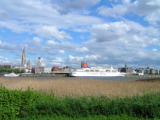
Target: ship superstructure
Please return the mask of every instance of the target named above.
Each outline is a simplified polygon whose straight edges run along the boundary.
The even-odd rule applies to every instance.
[[[80,68],[82,69],[77,69],[71,72],[70,75],[70,76],[79,77],[115,77],[119,76],[123,77],[126,73],[122,73],[117,70],[118,69],[113,69],[112,65],[109,69],[105,68],[107,69],[104,69],[100,67],[90,67],[90,68],[86,65],[88,64],[83,64],[83,63],[80,65],[85,65],[85,67]]]

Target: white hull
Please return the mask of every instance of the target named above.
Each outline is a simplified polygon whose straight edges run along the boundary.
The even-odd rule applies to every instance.
[[[21,74],[10,73],[9,74],[5,74],[2,76],[7,77],[17,77]]]
[[[70,76],[75,77],[116,77],[121,76],[119,77],[124,77],[125,74],[124,73],[116,72],[72,72],[71,71]]]

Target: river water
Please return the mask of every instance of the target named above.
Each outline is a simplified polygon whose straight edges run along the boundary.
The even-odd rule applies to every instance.
[[[93,79],[97,80],[108,81],[131,81],[142,80],[151,79],[158,78],[160,77],[16,77],[16,79],[23,79],[23,78],[27,79],[25,78],[32,79],[47,80],[63,79],[71,79],[71,80],[75,79],[76,81],[77,78],[80,79],[92,79],[93,81]],[[15,79],[15,77],[9,77],[9,79]]]

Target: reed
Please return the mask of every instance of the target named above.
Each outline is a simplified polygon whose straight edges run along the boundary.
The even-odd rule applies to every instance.
[[[94,96],[96,97],[101,96],[105,96],[109,98],[119,97],[122,98],[127,97],[125,96],[131,97],[137,95],[142,95],[148,93],[160,92],[160,79],[152,80],[144,81],[146,80],[138,81],[107,81],[97,80],[90,78],[60,78],[46,79],[26,78],[20,78],[22,77],[16,78],[8,78],[0,77],[0,83],[1,83],[8,89],[13,90],[17,90],[21,89],[25,91],[28,87],[32,88],[40,93],[46,93],[53,94],[58,97],[64,97],[66,96],[71,97]]]

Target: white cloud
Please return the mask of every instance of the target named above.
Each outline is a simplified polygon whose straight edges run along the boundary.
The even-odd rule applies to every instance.
[[[0,59],[3,59],[5,57],[1,56],[0,55]]]
[[[113,6],[113,8],[107,7],[108,6],[103,6],[98,8],[98,13],[103,16],[109,17],[110,16],[115,17],[115,18],[123,16],[125,13],[126,15],[127,9],[125,6],[121,5],[115,5],[117,6]]]
[[[132,1],[130,0],[122,0],[122,3],[124,4],[128,4]]]
[[[155,52],[158,50],[156,49],[151,50]]]
[[[54,46],[61,45],[59,43],[52,40],[49,40],[45,42],[47,43],[45,44]]]
[[[89,51],[88,48],[84,47],[80,47],[82,48],[77,48],[74,50],[78,53],[85,53]]]
[[[91,34],[96,40],[100,42],[109,41],[114,41],[118,39],[116,38],[118,38],[125,35],[130,29],[122,20],[121,22],[117,22],[108,24],[103,24],[93,25],[92,29],[91,30]]]
[[[63,54],[66,52],[63,50],[59,50],[60,53]]]
[[[151,1],[153,2],[147,2],[146,5],[151,5],[152,6],[156,5],[155,2]]]
[[[160,1],[158,0],[153,0],[155,1],[149,0],[137,0],[133,2],[132,2],[129,0],[122,0],[122,5],[120,4],[112,5],[112,7],[102,6],[98,8],[98,13],[103,16],[109,17],[109,16],[117,18],[121,18],[124,16],[122,15],[127,15],[127,13],[139,15],[140,17],[144,18],[144,20],[148,21],[148,22],[156,27],[160,27],[160,23],[159,25],[160,19]]]
[[[59,62],[57,63],[63,62],[65,61],[61,58],[59,57],[57,57],[51,61],[55,62]]]
[[[67,3],[67,0],[64,4],[63,6],[63,2],[58,2],[61,4],[57,4],[57,1],[53,1],[49,0],[45,1],[35,0],[21,1],[1,0],[0,3],[0,7],[3,11],[3,13],[7,13],[9,17],[8,19],[4,21],[0,21],[0,27],[5,27],[19,33],[24,32],[29,32],[30,34],[34,34],[36,30],[36,33],[44,36],[45,37],[51,36],[61,40],[66,38],[68,39],[72,39],[72,38],[69,34],[64,31],[63,30],[64,29],[76,30],[82,31],[76,27],[81,26],[81,27],[84,32],[88,31],[88,28],[85,26],[90,26],[90,25],[103,22],[103,20],[95,16],[91,16],[87,15],[86,14],[86,10],[82,10],[85,12],[82,12],[78,10],[72,10],[68,13],[66,15],[62,15],[59,13],[59,9],[63,9],[64,7]],[[100,0],[96,0],[90,1],[82,1],[81,2],[84,6],[89,5],[93,5],[97,4]],[[78,6],[79,1],[78,0],[74,1]],[[67,10],[65,9],[61,11],[67,12]],[[72,4],[73,0],[69,2]],[[48,27],[46,29],[45,25],[46,26]],[[61,30],[58,29],[63,29]]]
[[[142,1],[143,0],[138,0],[136,1],[132,4],[130,6],[128,10],[134,13],[135,14],[137,14],[141,16],[145,16],[144,19],[145,20],[149,22],[153,25],[155,26],[159,26],[157,22],[158,21],[160,21],[160,1],[158,0],[150,1],[152,0],[148,0]]]
[[[74,62],[72,63],[77,62],[81,62],[83,59],[83,57],[75,56],[69,55],[69,58],[70,62]]]
[[[71,55],[69,55],[70,60],[71,59],[73,59],[75,58]]]
[[[41,39],[37,37],[34,37],[32,41],[36,44],[40,44],[41,43]]]
[[[35,31],[35,33],[36,33],[40,35],[40,36],[49,37],[51,36],[54,37],[59,40],[62,40],[66,38],[68,39],[72,39],[72,37],[65,32],[63,31],[58,31],[55,26],[44,26],[40,28],[37,28]]]

